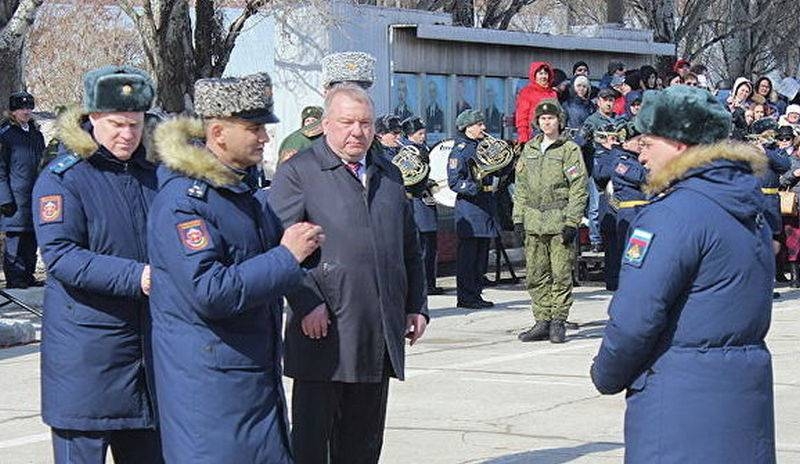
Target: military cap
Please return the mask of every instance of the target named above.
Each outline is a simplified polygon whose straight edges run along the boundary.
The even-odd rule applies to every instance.
[[[626,83],[626,79],[625,76],[620,76],[616,75],[614,76],[613,76],[610,82],[610,85],[613,89],[613,87],[620,86]]]
[[[322,82],[323,88],[328,88],[336,83],[347,82],[353,82],[367,89],[371,87],[375,79],[375,66],[376,60],[372,55],[361,52],[342,52],[326,55],[322,60]]]
[[[375,123],[375,130],[376,134],[398,133],[402,133],[402,128],[401,123],[399,117],[392,114],[387,114],[378,117]]]
[[[534,113],[534,119],[532,122],[532,126],[538,127],[538,121],[541,115],[552,115],[557,117],[559,121],[560,127],[564,128],[565,120],[565,115],[558,101],[554,99],[546,99],[539,102],[535,108]]]
[[[244,77],[214,78],[201,79],[196,82],[194,87],[195,97],[195,112],[202,118],[224,118],[233,117],[243,119],[251,122],[264,124],[280,122],[273,112],[273,101],[271,79],[265,72]]]
[[[137,68],[129,66],[107,66],[91,70],[84,75],[84,93],[83,102],[85,112],[146,112],[150,107],[155,95],[154,85],[148,74]]]
[[[650,134],[685,143],[686,145],[709,144],[728,138],[731,128],[731,115],[726,108],[721,105],[711,93],[704,89],[689,86],[677,85],[658,91],[649,90],[644,93],[642,106],[635,119],[636,129],[644,134]]]
[[[475,109],[468,109],[463,111],[457,116],[456,121],[456,126],[459,131],[464,131],[468,127],[475,124],[485,121],[485,117],[482,111]]]
[[[25,91],[19,91],[11,94],[9,98],[9,111],[13,111],[25,108],[26,109],[32,109],[35,107],[35,103],[33,95]]]
[[[308,118],[312,117],[317,119],[321,119],[323,114],[323,108],[316,106],[308,106],[303,109],[301,113],[301,124]]]
[[[780,126],[777,130],[776,134],[776,138],[780,139],[781,138],[793,138],[796,136],[795,131],[793,127],[789,125],[783,125],[785,126]]]
[[[777,124],[775,120],[771,118],[766,117],[758,120],[753,123],[751,127],[750,133],[755,134],[761,134],[768,131],[775,131],[778,129]]]
[[[412,116],[402,121],[401,125],[404,133],[407,136],[411,135],[420,130],[426,128],[426,124],[420,117],[416,116]]]
[[[616,98],[618,94],[614,89],[610,88],[602,88],[598,93],[598,98]]]

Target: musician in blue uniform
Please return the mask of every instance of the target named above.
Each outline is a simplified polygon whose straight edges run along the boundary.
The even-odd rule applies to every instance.
[[[457,265],[457,303],[459,307],[475,309],[493,307],[493,303],[482,298],[482,279],[487,269],[490,240],[499,234],[496,222],[496,203],[494,192],[498,181],[496,176],[490,175],[481,178],[477,176],[474,157],[479,143],[484,137],[485,126],[483,113],[478,110],[468,109],[457,116],[456,125],[459,132],[455,140],[455,145],[448,159],[448,185],[457,195],[455,210],[456,231],[458,236]]]
[[[426,275],[428,295],[438,295],[444,292],[443,288],[436,286],[437,264],[437,242],[438,218],[437,205],[432,193],[436,183],[429,179],[408,189],[412,197],[412,204],[414,219],[418,229]],[[402,129],[405,137],[400,141],[404,145],[411,145],[418,149],[423,160],[426,164],[430,164],[429,149],[426,143],[427,132],[425,122],[419,117],[413,116],[401,122]]]
[[[606,213],[603,219],[604,231],[606,235],[606,243],[604,272],[607,290],[613,291],[617,289],[619,273],[624,246],[628,238],[630,224],[642,208],[648,204],[647,196],[642,190],[647,178],[647,172],[638,160],[638,133],[632,124],[623,122],[610,138],[623,139],[612,145],[610,150],[595,167],[594,176],[597,182],[605,186],[610,185]]]

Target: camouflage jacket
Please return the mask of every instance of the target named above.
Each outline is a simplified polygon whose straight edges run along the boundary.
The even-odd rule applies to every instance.
[[[303,149],[311,147],[313,143],[318,137],[322,135],[322,126],[320,121],[316,121],[295,131],[286,137],[282,142],[279,148],[279,162],[283,162],[287,159]]]
[[[564,139],[559,139],[547,148],[544,154],[541,150],[542,135],[539,135],[524,145],[521,157],[516,164],[516,179],[513,197],[513,222],[523,224],[527,233],[536,235],[557,234],[561,232],[564,226],[578,227],[584,212],[588,196],[587,189],[587,173],[583,161],[580,148],[574,142]]]

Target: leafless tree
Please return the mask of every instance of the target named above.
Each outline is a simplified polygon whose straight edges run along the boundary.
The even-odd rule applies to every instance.
[[[33,24],[43,0],[0,0],[0,63],[3,63],[3,68],[0,74],[0,107],[6,107],[10,93],[24,88],[24,52],[27,33]]]
[[[140,35],[148,64],[153,73],[158,90],[158,104],[168,112],[183,112],[191,102],[194,81],[200,78],[221,76],[224,72],[237,39],[248,19],[257,14],[271,0],[243,0],[240,14],[226,28],[223,16],[222,2],[213,0],[195,0],[194,7],[196,21],[193,35],[191,24],[189,2],[180,0],[143,0],[140,8],[132,0],[118,0],[119,7],[132,19]]]

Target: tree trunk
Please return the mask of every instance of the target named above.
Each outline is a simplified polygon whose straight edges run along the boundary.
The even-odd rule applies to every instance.
[[[624,25],[624,15],[623,0],[607,0],[607,23],[611,24],[615,24]]]
[[[475,13],[473,0],[453,0],[451,12],[453,24],[455,26],[474,27],[474,15]]]
[[[0,108],[5,108],[11,93],[25,89],[24,80],[24,64],[25,38],[34,21],[39,8],[44,0],[0,0],[0,63],[3,63],[3,68],[0,72]]]

